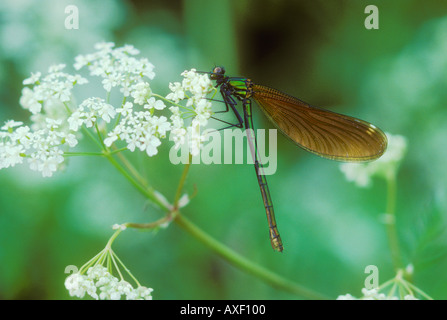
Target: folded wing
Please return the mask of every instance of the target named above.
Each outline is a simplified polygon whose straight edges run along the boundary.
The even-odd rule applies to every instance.
[[[312,106],[298,99],[271,88],[259,85],[252,85],[252,96],[270,120],[289,138],[298,145],[306,150],[325,158],[343,161],[367,161],[377,159],[385,152],[387,145],[387,137],[380,129],[365,121]]]

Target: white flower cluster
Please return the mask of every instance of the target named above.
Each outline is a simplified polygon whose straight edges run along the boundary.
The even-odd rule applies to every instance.
[[[75,147],[78,142],[75,134],[66,125],[68,114],[64,104],[71,100],[72,90],[75,85],[87,83],[86,79],[78,75],[71,75],[61,71],[66,67],[62,64],[50,67],[46,76],[41,79],[41,73],[32,74],[30,78],[23,81],[24,85],[33,85],[32,89],[24,87],[20,101],[21,106],[31,112],[32,126],[26,126],[21,122],[11,120],[6,122],[0,132],[0,169],[9,167],[21,163],[26,158],[32,170],[40,171],[44,177],[50,177],[59,167],[64,160],[63,155],[66,149]]]
[[[94,128],[97,132],[94,136],[104,137],[103,143],[107,148],[119,141],[125,142],[126,148],[133,152],[137,149],[151,156],[156,155],[162,139],[167,137],[168,131],[177,149],[186,143],[191,153],[196,156],[205,138],[202,129],[207,123],[212,114],[211,103],[206,97],[214,88],[207,74],[198,74],[194,69],[182,73],[183,81],[169,84],[171,91],[166,98],[153,93],[148,80],[152,80],[155,76],[153,65],[145,58],[137,59],[138,50],[131,45],[115,48],[113,43],[100,43],[95,46],[96,52],[76,57],[74,67],[78,70],[86,66],[92,76],[102,77],[102,84],[108,95],[114,87],[118,87],[124,97],[122,104],[116,107],[100,97],[89,97],[76,106],[72,91],[74,87],[89,82],[84,77],[63,72],[65,65],[57,65],[50,67],[46,76],[36,72],[23,82],[26,86],[22,91],[21,106],[31,112],[31,126],[26,126],[21,122],[10,120],[0,129],[0,169],[10,167],[28,160],[31,169],[39,171],[47,178],[59,169],[64,161],[64,154],[77,145],[82,129]],[[170,120],[165,116],[155,114],[163,111],[166,107],[164,100],[172,105]],[[190,124],[185,124],[185,118],[193,118]],[[179,101],[186,102],[182,106]]]
[[[40,171],[44,177],[49,177],[57,170],[58,166],[64,161],[62,146],[73,147],[78,143],[76,136],[59,129],[63,121],[47,118],[45,127],[39,130],[33,131],[27,126],[22,126],[22,122],[7,122],[2,128],[2,130],[8,128],[7,131],[0,131],[0,169],[22,163],[26,156],[31,169],[36,171]],[[12,130],[14,124],[18,126],[15,130]]]
[[[93,116],[95,109],[107,124],[118,114],[119,122],[107,135],[104,143],[108,148],[117,140],[125,141],[129,150],[133,152],[137,148],[141,151],[145,151],[149,157],[158,153],[157,147],[161,145],[161,138],[166,138],[166,132],[170,130],[171,126],[166,117],[153,115],[154,110],[162,110],[167,106],[161,101],[151,97],[152,91],[146,78],[152,80],[155,76],[154,67],[146,58],[138,59],[133,56],[140,52],[131,45],[113,49],[114,43],[101,43],[94,46],[98,51],[92,54],[77,56],[75,66],[76,70],[88,65],[91,76],[98,76],[103,78],[102,82],[104,89],[109,93],[113,87],[119,87],[124,97],[132,97],[134,102],[127,102],[118,109],[106,104],[102,101],[97,101],[97,106],[89,109],[89,114]],[[89,117],[79,117],[83,112],[81,103],[80,110],[75,111],[72,116],[75,116],[73,127],[84,124],[89,128],[92,124]],[[143,110],[136,109],[137,105],[143,106]]]
[[[166,97],[177,104],[182,100],[187,100],[185,111],[181,111],[178,106],[174,106],[170,107],[172,114],[170,118],[172,125],[170,139],[174,141],[176,150],[185,143],[188,143],[189,150],[192,155],[197,155],[202,145],[206,138],[203,129],[207,124],[212,114],[211,103],[206,97],[214,88],[212,83],[207,74],[198,74],[194,68],[189,71],[186,71],[181,74],[184,78],[182,82],[169,83],[169,87],[171,91]],[[185,127],[184,114],[193,118],[190,126]]]
[[[86,294],[97,300],[119,300],[123,298],[127,300],[152,300],[152,294],[153,289],[142,286],[138,286],[137,288],[133,288],[131,284],[126,281],[118,279],[110,274],[107,270],[107,268],[101,265],[97,265],[88,269],[85,276],[79,273],[75,273],[67,277],[65,281],[65,287],[69,292],[70,296],[74,297],[83,298]]]
[[[64,63],[50,67],[46,76],[41,79],[41,73],[32,73],[31,77],[23,81],[23,85],[32,85],[33,89],[26,87],[22,90],[22,95],[20,99],[20,103],[23,108],[29,110],[33,115],[42,114],[50,117],[59,116],[62,114],[57,112],[57,111],[62,104],[71,100],[72,96],[72,90],[76,84],[84,84],[88,82],[87,80],[79,75],[71,75],[62,71],[65,67]],[[31,120],[36,121],[37,117]]]
[[[87,65],[92,76],[99,76],[103,78],[102,82],[104,89],[109,93],[113,87],[119,87],[125,98],[131,94],[137,102],[144,100],[144,94],[150,95],[150,88],[148,83],[144,81],[145,77],[151,80],[155,77],[155,73],[153,72],[154,66],[145,58],[138,59],[132,56],[139,55],[139,50],[130,45],[126,45],[118,48],[114,48],[114,43],[110,42],[106,43],[99,43],[95,45],[96,52],[91,54],[76,56],[74,66],[77,71]]]
[[[381,175],[387,178],[395,173],[406,152],[407,146],[407,141],[405,137],[400,135],[393,135],[386,133],[388,140],[388,147],[386,151],[382,156],[382,157],[375,161],[366,163],[344,163],[340,165],[340,170],[344,173],[347,180],[353,182],[360,187],[366,187],[370,185],[372,176]]]
[[[115,140],[124,140],[127,144],[127,148],[132,152],[137,148],[141,151],[146,151],[148,156],[152,156],[158,153],[157,147],[161,145],[161,141],[160,138],[166,138],[166,132],[171,129],[171,125],[164,116],[160,116],[160,117],[152,115],[153,108],[162,109],[165,107],[164,103],[151,98],[144,107],[146,110],[140,111],[133,110],[134,105],[130,102],[125,103],[123,107],[116,110],[121,114],[121,119],[118,125],[110,132],[104,142],[107,147],[110,147]],[[157,104],[157,102],[161,102],[161,104]]]
[[[363,288],[362,291],[363,296],[359,298],[357,298],[351,295],[352,294],[341,295],[337,297],[337,300],[398,300],[398,297],[397,297],[393,295],[389,296],[379,292],[377,289],[369,289]],[[420,300],[415,297],[415,296],[408,294],[404,296],[404,300]]]
[[[26,85],[33,85],[32,89],[28,87],[23,88],[20,102],[21,106],[31,112],[32,126],[25,126],[22,122],[11,120],[5,122],[0,131],[0,169],[10,167],[20,163],[26,158],[32,170],[40,171],[45,178],[51,176],[64,160],[63,155],[65,149],[76,146],[78,142],[76,137],[66,125],[67,113],[64,104],[71,99],[73,87],[77,84],[85,84],[87,80],[78,75],[71,75],[61,71],[66,67],[62,64],[50,67],[46,76],[42,78],[42,73],[33,74],[22,82]]]

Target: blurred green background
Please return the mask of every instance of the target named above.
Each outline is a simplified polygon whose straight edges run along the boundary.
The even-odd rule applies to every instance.
[[[411,0],[377,1],[291,1],[269,0],[217,1],[195,0],[174,1],[156,0],[63,1],[49,0],[34,1],[2,0],[0,4],[0,123],[10,119],[27,121],[29,113],[18,106],[23,80],[36,70],[45,72],[52,63],[66,63],[71,71],[75,55],[93,52],[94,42],[112,41],[119,45],[132,44],[156,66],[157,78],[151,83],[155,92],[168,94],[168,82],[180,81],[179,74],[186,69],[210,70],[215,64],[225,66],[229,75],[250,77],[257,83],[274,87],[308,102],[370,121],[389,133],[404,135],[408,140],[408,153],[399,170],[397,200],[397,225],[403,260],[414,265],[414,284],[436,299],[447,299],[446,183],[447,179],[447,2]],[[285,277],[332,297],[348,293],[358,297],[365,278],[364,267],[373,264],[379,268],[381,283],[394,276],[385,228],[379,219],[386,206],[386,184],[378,178],[370,188],[360,189],[345,180],[338,163],[308,154],[279,135],[277,174],[268,177],[279,227],[285,247],[283,254],[274,253],[270,246],[265,214],[252,165],[193,165],[185,189],[191,194],[197,186],[198,194],[183,211],[184,215],[213,236],[248,258]],[[148,203],[104,159],[76,158],[69,161],[66,171],[45,179],[24,165],[0,171],[0,299],[69,299],[64,287],[65,267],[72,264],[80,266],[102,249],[112,233],[113,223],[155,221],[161,213]],[[299,297],[277,290],[227,263],[173,223],[169,228],[156,233],[126,230],[114,244],[115,251],[142,284],[154,288],[153,299],[295,299]],[[137,162],[155,188],[172,200],[183,168],[168,161],[169,146],[165,145],[158,156]],[[69,3],[79,7],[80,23],[78,31],[64,29],[65,8]],[[379,7],[379,30],[364,29],[365,7],[371,3]],[[255,110],[255,126],[266,129],[273,127],[261,113]]]

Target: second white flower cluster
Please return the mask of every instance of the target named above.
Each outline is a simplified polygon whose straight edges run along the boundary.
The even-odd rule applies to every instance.
[[[97,300],[119,300],[123,298],[127,300],[152,300],[151,294],[153,289],[142,286],[138,286],[137,288],[133,288],[131,284],[126,281],[120,280],[112,275],[107,270],[107,268],[101,265],[97,265],[88,269],[85,275],[81,275],[80,273],[75,273],[66,278],[65,282],[65,286],[69,293],[73,297],[84,298],[86,294]]]

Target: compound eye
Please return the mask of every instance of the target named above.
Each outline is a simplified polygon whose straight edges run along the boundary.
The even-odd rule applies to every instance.
[[[225,73],[225,69],[222,67],[218,67],[220,66],[216,67],[213,69],[213,73],[218,74],[224,75],[223,74]]]

